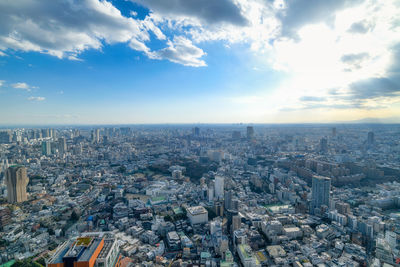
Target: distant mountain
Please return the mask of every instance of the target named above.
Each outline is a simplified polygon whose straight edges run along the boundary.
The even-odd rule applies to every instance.
[[[343,121],[340,123],[362,123],[381,124],[395,124],[400,123],[400,117],[388,117],[386,118],[365,118],[357,120],[347,121]]]

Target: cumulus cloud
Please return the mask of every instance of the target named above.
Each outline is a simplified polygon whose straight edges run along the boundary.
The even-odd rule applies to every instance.
[[[29,91],[31,91],[31,87],[26,83],[22,82],[17,82],[19,83],[15,83],[11,85],[13,88],[18,89]]]
[[[22,0],[20,1],[0,1],[0,54],[9,49],[27,51],[35,51],[73,60],[78,60],[81,52],[90,49],[101,49],[104,44],[125,43],[132,49],[138,51],[155,60],[168,60],[175,63],[193,67],[207,66],[205,58],[206,52],[201,47],[204,42],[221,41],[228,46],[234,43],[246,44],[257,56],[258,60],[264,59],[266,68],[289,73],[292,79],[286,87],[276,89],[294,100],[288,104],[303,102],[318,102],[332,106],[333,96],[343,96],[364,99],[358,84],[362,84],[369,90],[375,90],[364,81],[368,81],[378,88],[370,97],[374,97],[380,89],[385,96],[394,90],[387,82],[383,88],[373,79],[385,79],[399,85],[398,71],[389,68],[396,62],[394,47],[400,43],[399,7],[394,0],[390,0],[379,3],[373,0],[293,0],[289,1],[277,0],[129,0],[150,9],[150,13],[140,20],[134,10],[126,18],[110,1],[100,0],[76,0],[62,1],[40,0]],[[152,38],[158,39],[156,50],[152,45]],[[335,88],[334,94],[330,91]]]
[[[31,101],[40,102],[45,100],[47,98],[38,96],[34,97],[36,96],[32,96],[27,98],[29,99],[27,100]]]
[[[355,33],[364,34],[366,33],[374,27],[374,24],[369,23],[365,20],[361,20],[363,21],[354,22],[350,27],[348,31],[351,33]]]
[[[100,49],[103,41],[110,44],[135,40],[142,43],[149,39],[148,33],[144,30],[140,22],[131,18],[124,17],[119,10],[108,1],[88,0],[55,1],[47,0],[23,0],[18,2],[10,1],[0,1],[0,50],[5,50],[9,49],[25,51],[34,51],[48,54],[62,58],[76,59],[78,54],[87,49]]]
[[[189,40],[181,36],[176,36],[172,41],[168,41],[168,47],[154,52],[149,53],[149,56],[154,59],[166,59],[172,62],[181,64],[186,66],[199,67],[206,66],[205,61],[200,59],[201,57],[205,55],[205,52],[201,49],[197,47]]]
[[[345,69],[345,71],[351,71],[355,69],[359,69],[363,67],[362,66],[363,62],[364,62],[370,58],[369,54],[365,52],[361,53],[346,54],[341,57],[341,61],[347,65]]]
[[[0,87],[2,87],[4,85],[5,81],[6,80],[0,80]]]
[[[204,53],[201,49],[194,46],[190,40],[184,41],[179,38],[169,41],[160,28],[153,22],[157,20],[150,14],[143,20],[124,16],[111,2],[103,0],[73,0],[69,1],[31,0],[24,0],[19,2],[5,1],[0,2],[0,57],[7,49],[22,51],[34,51],[72,60],[79,60],[79,54],[88,49],[101,49],[104,43],[110,44],[119,43],[127,43],[131,49],[143,52],[150,57],[156,59],[165,59],[188,66],[204,66],[205,62],[199,59]],[[232,2],[222,10],[224,4],[210,4],[209,8],[204,7],[205,17],[211,18],[215,12],[221,12],[222,20],[239,23],[241,19],[229,14],[229,12],[240,11]],[[146,43],[151,41],[150,32],[154,33],[157,39],[167,41],[168,48],[153,52]],[[197,0],[190,3],[184,4],[182,8],[190,12],[196,6]],[[154,1],[149,4],[162,10],[163,5]],[[137,16],[136,11],[131,11],[130,16]],[[178,1],[174,4],[179,5]]]
[[[357,99],[371,99],[383,97],[392,97],[400,95],[400,85],[393,81],[387,78],[368,78],[370,79],[361,80],[350,84],[349,97]]]
[[[309,102],[317,102],[324,101],[327,99],[324,97],[308,96],[302,96],[301,98],[300,96],[300,101]]]
[[[352,63],[361,61],[365,59],[369,58],[369,54],[364,52],[365,53],[350,54],[346,54],[341,57],[341,61],[345,63]]]
[[[247,25],[247,19],[243,16],[239,7],[234,1],[228,0],[171,0],[167,1],[163,0],[131,0],[147,7],[153,11],[164,16],[174,17],[178,16],[190,18],[194,17],[198,19],[202,22],[208,24],[227,23],[242,26]]]
[[[287,1],[287,5],[282,8],[277,14],[282,22],[282,34],[288,36],[295,37],[299,29],[305,25],[319,23],[323,22],[328,24],[332,24],[335,18],[336,11],[353,6],[363,1],[359,0],[326,0],[322,1],[318,0],[293,0],[291,1]]]

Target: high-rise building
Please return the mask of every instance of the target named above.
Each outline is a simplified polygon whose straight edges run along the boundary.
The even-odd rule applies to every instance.
[[[247,126],[247,139],[253,139],[254,137],[254,130],[253,126]]]
[[[12,139],[12,136],[10,131],[0,131],[0,144],[7,144],[11,143]]]
[[[237,215],[236,215],[232,217],[232,224],[231,229],[232,227],[232,232],[236,231],[236,230],[240,229],[241,223],[241,217]]]
[[[49,141],[43,141],[42,144],[42,154],[46,156],[47,156],[51,155],[51,142]]]
[[[67,149],[66,139],[64,137],[60,137],[59,139],[58,137],[58,151],[61,155],[62,154],[66,153]]]
[[[232,199],[232,190],[230,190],[225,192],[224,201],[224,205],[226,210],[227,210],[231,209]]]
[[[331,179],[327,177],[319,176],[313,176],[312,181],[312,192],[311,209],[311,213],[315,213],[315,209],[320,209],[322,205],[329,207],[330,197],[330,193]]]
[[[199,127],[194,127],[193,130],[193,135],[195,136],[199,136],[200,135],[200,131]]]
[[[375,141],[374,138],[374,132],[368,132],[368,134],[367,141],[368,145],[373,145]]]
[[[92,143],[99,143],[100,141],[100,129],[94,129],[93,131],[92,129],[91,135]]]
[[[335,137],[336,137],[337,132],[336,131],[336,127],[333,127],[332,130],[332,136]]]
[[[50,129],[41,129],[42,134],[42,138],[46,138],[51,137],[50,134]]]
[[[215,178],[214,189],[214,194],[216,199],[221,200],[223,199],[224,195],[224,178],[220,176],[216,176]]]
[[[27,199],[26,187],[29,181],[28,177],[27,176],[27,171],[25,167],[21,166],[14,165],[14,166],[9,167],[6,172],[5,178],[7,186],[7,199],[9,203],[14,203],[26,201]]]
[[[320,141],[320,152],[324,153],[328,152],[328,143],[326,138],[322,138]]]
[[[208,201],[210,202],[213,201],[214,197],[214,190],[215,186],[213,185],[211,186],[209,186],[208,189],[207,193],[208,197]]]

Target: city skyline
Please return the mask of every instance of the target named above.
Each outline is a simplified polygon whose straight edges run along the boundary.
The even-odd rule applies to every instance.
[[[256,0],[190,1],[129,0],[100,1],[96,0],[74,1],[46,1],[24,0],[17,3],[6,1],[0,3],[0,13],[3,18],[0,28],[0,125],[63,125],[237,123],[344,123],[349,122],[400,123],[399,53],[400,7],[396,1],[377,2],[368,0],[352,1],[260,1]]]

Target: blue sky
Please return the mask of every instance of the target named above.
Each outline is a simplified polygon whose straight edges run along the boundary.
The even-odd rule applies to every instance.
[[[332,122],[370,118],[397,120],[400,113],[399,76],[400,8],[396,1],[379,4],[374,1],[340,1],[293,0],[289,1],[233,0],[175,0],[53,1],[23,0],[18,2],[6,1],[0,3],[0,53],[0,124],[67,124],[180,123],[229,123],[244,122],[265,123]]]

